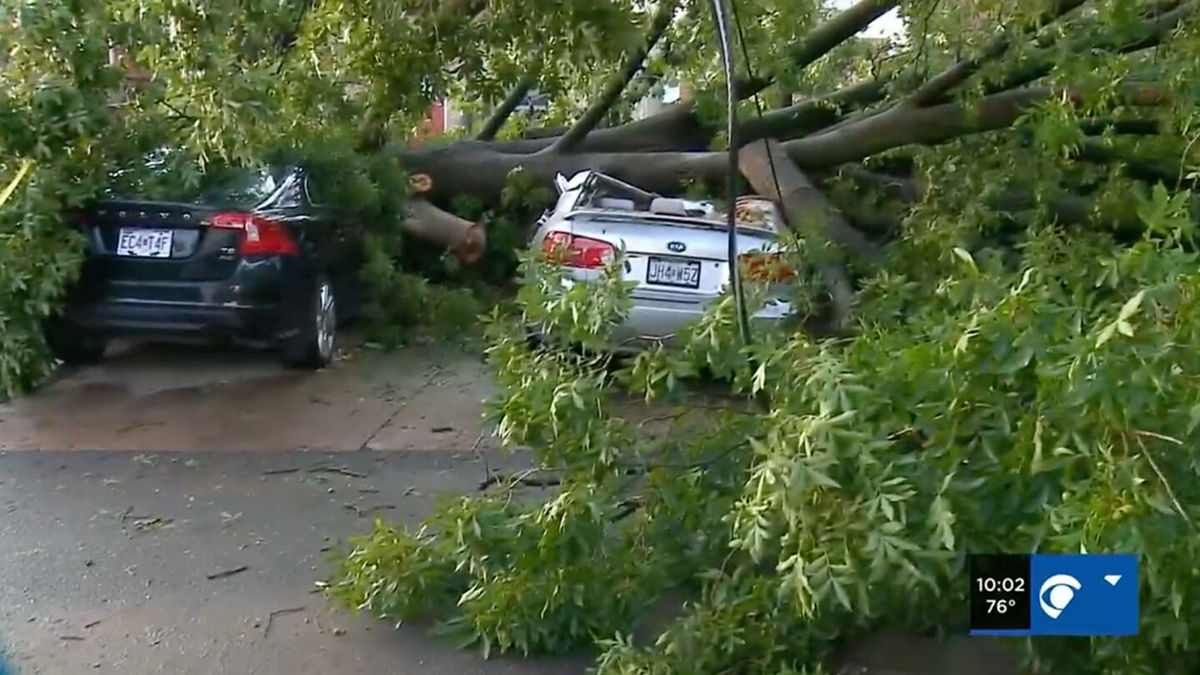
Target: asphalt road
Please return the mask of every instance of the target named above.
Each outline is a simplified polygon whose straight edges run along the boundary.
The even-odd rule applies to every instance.
[[[589,662],[585,656],[560,660],[482,659],[475,653],[455,650],[422,627],[393,627],[333,608],[313,585],[329,572],[328,551],[343,537],[369,529],[373,512],[412,523],[428,512],[436,493],[472,491],[485,473],[474,453],[412,452],[180,452],[44,451],[0,454],[0,639],[18,673],[345,673],[454,673],[579,673]],[[490,466],[520,465],[520,457],[500,457],[489,451]]]

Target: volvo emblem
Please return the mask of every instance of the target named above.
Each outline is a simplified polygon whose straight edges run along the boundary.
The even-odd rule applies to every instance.
[[[671,252],[680,253],[685,251],[687,247],[683,242],[676,241],[668,242],[667,247]]]

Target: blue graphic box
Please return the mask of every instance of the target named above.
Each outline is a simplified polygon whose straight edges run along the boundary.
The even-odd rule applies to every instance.
[[[1132,554],[1033,554],[1031,558],[1031,581],[1030,635],[1119,636],[1137,634],[1139,620],[1139,585],[1137,556]]]

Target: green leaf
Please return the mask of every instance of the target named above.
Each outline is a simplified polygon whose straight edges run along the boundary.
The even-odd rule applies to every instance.
[[[1120,310],[1118,316],[1118,321],[1124,321],[1129,319],[1140,307],[1145,295],[1145,290],[1139,292],[1126,301]]]

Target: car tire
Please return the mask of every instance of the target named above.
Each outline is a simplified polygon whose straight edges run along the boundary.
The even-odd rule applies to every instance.
[[[286,366],[313,370],[324,368],[332,362],[336,349],[337,317],[337,305],[333,287],[328,278],[322,275],[318,279],[302,313],[301,325],[298,334],[288,339],[282,346],[281,359]]]
[[[107,340],[101,337],[84,333],[81,329],[72,329],[61,326],[53,326],[46,334],[47,344],[52,355],[59,360],[69,365],[84,365],[97,363],[103,359],[107,346]]]

